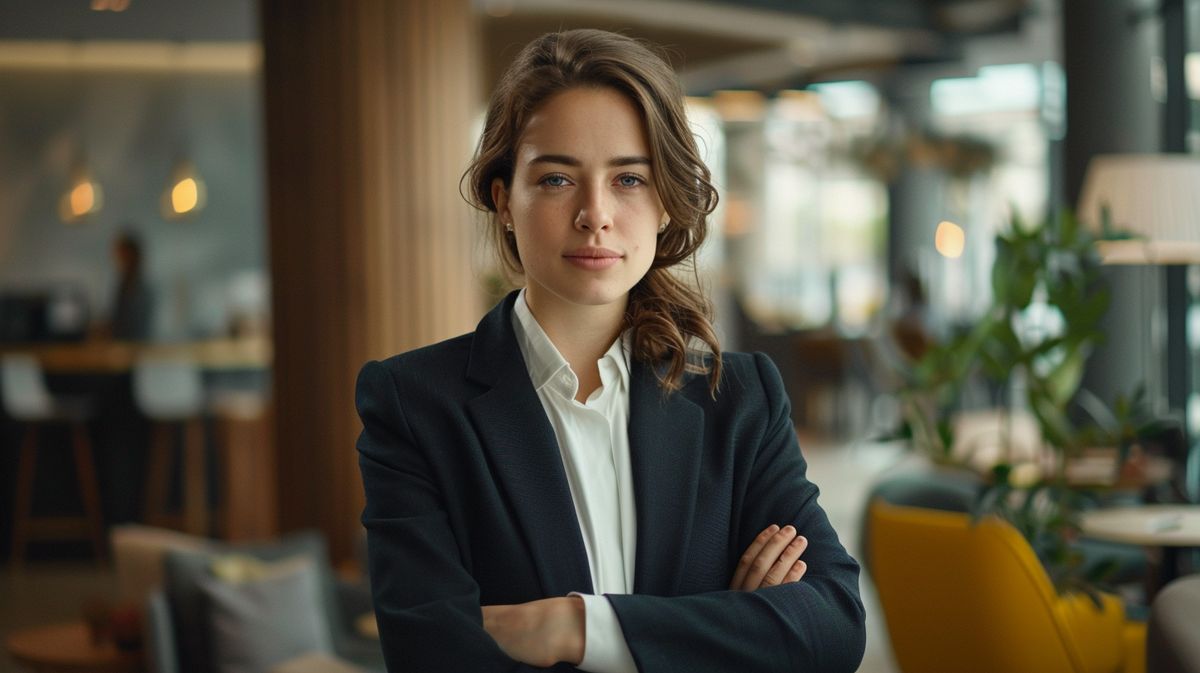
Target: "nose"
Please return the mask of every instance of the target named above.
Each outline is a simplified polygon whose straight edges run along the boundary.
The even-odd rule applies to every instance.
[[[612,205],[608,195],[604,189],[593,186],[582,190],[583,199],[576,216],[574,226],[578,229],[595,232],[608,229],[612,226]]]

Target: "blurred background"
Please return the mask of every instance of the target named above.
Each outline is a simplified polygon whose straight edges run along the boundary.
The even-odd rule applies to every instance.
[[[1029,230],[1072,210],[1090,235],[1105,238],[1101,205],[1134,251],[1099,251],[1108,302],[1075,383],[1106,401],[1141,386],[1144,409],[1178,428],[1180,443],[1169,466],[1183,502],[1195,502],[1200,404],[1200,172],[1200,0],[344,0],[333,4],[311,0],[0,0],[0,557],[8,561],[0,586],[0,667],[62,666],[66,651],[100,670],[165,670],[152,632],[184,633],[144,603],[161,592],[163,550],[296,543],[315,545],[321,577],[349,588],[330,611],[336,654],[371,669],[374,655],[344,656],[338,629],[364,640],[361,510],[352,386],[361,363],[470,331],[507,288],[485,242],[484,221],[460,196],[459,180],[476,144],[489,91],[521,46],[543,32],[580,26],[616,30],[664,46],[686,89],[689,114],[722,197],[697,268],[715,303],[725,349],[767,352],[785,375],[795,423],[825,505],[848,546],[858,554],[866,495],[882,476],[913,460],[903,403],[921,357],[988,320],[1005,280],[995,241],[1018,221]],[[1022,334],[1061,334],[1072,318],[1043,290],[1022,305]],[[872,629],[863,671],[898,671],[869,578],[863,578]],[[995,387],[984,382],[961,389],[957,413],[995,408]],[[1104,174],[1092,159],[1112,155],[1120,166]]]

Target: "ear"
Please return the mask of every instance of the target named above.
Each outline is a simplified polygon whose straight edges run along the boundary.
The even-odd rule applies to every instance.
[[[502,179],[498,177],[493,179],[491,186],[491,194],[496,211],[502,222],[512,222],[511,214],[508,211],[508,201],[509,195]]]

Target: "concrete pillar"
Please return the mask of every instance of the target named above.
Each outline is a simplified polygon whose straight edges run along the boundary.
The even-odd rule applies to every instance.
[[[1109,153],[1151,153],[1160,151],[1162,113],[1151,86],[1152,59],[1159,54],[1159,18],[1139,0],[1094,1],[1088,0],[1062,0],[1063,63],[1067,86],[1067,130],[1062,147],[1064,190],[1068,207],[1077,204],[1088,162],[1094,155]],[[1082,384],[1110,404],[1118,393],[1129,393],[1138,383],[1145,382],[1153,400],[1163,396],[1162,337],[1155,325],[1162,322],[1163,290],[1159,268],[1135,267],[1107,267],[1104,272],[1113,293],[1110,308],[1101,326],[1106,338],[1093,354]]]

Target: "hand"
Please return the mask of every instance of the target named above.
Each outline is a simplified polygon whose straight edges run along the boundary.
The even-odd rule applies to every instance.
[[[585,644],[585,613],[582,597],[573,596],[544,599],[515,605],[482,606],[483,626],[505,653],[514,660],[538,667],[549,667],[561,661],[576,665],[582,662]]]
[[[781,528],[775,524],[760,533],[751,543],[741,558],[730,585],[731,590],[752,591],[759,588],[799,581],[808,569],[806,563],[799,558],[807,547],[807,538],[798,535],[794,527],[790,525]]]

